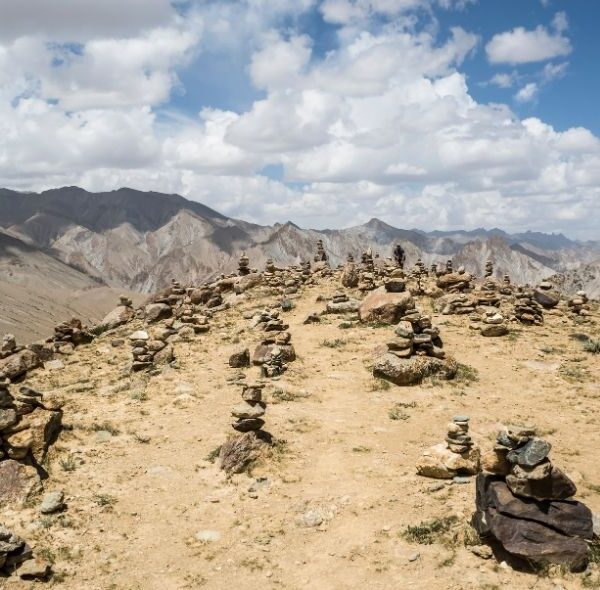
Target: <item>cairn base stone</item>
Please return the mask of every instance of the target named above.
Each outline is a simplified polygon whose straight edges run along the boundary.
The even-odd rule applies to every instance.
[[[575,485],[559,468],[553,467],[549,476],[541,479],[520,478],[511,474],[506,477],[506,482],[511,491],[517,495],[538,500],[563,500],[574,496],[577,490]]]
[[[259,458],[263,448],[266,443],[258,437],[256,432],[252,431],[236,437],[231,438],[226,442],[222,446],[219,453],[220,467],[229,475],[242,473],[254,462]]]
[[[540,566],[550,564],[562,564],[577,572],[584,569],[588,561],[588,547],[586,541],[592,539],[593,529],[592,513],[585,505],[575,501],[551,501],[541,502],[520,498],[513,494],[501,477],[485,474],[478,474],[476,486],[477,492],[476,504],[477,510],[473,518],[473,524],[480,535],[492,537],[498,541],[508,553],[529,563]]]
[[[25,465],[14,460],[9,459],[0,461],[0,505],[4,506],[9,503],[23,503],[33,494],[38,491],[41,485],[39,476],[35,468]]]
[[[375,377],[382,378],[390,381],[397,385],[404,386],[420,384],[425,378],[437,375],[444,379],[451,379],[456,375],[457,367],[457,363],[452,359],[448,358],[444,359],[422,356],[414,356],[410,358],[402,358],[390,353],[386,353],[375,360],[373,371]]]
[[[42,365],[38,356],[32,351],[28,349],[25,349],[2,360],[0,360],[0,373],[4,373],[11,380],[20,377],[29,371]]]
[[[402,318],[408,310],[414,309],[415,305],[411,293],[394,293],[386,291],[385,287],[380,287],[369,294],[362,302],[359,309],[359,315],[362,322],[372,323],[397,324]]]

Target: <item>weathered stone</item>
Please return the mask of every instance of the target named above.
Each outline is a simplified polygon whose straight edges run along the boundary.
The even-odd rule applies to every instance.
[[[219,456],[221,468],[229,475],[244,472],[252,463],[258,459],[265,444],[254,432],[248,432],[242,435],[234,437],[225,442],[220,449]]]
[[[499,477],[481,473],[477,478],[477,511],[474,517],[474,524],[479,533],[485,536],[491,535],[502,544],[506,551],[533,564],[544,565],[551,563],[564,564],[575,570],[579,570],[586,566],[588,558],[588,549],[585,541],[592,538],[593,528],[592,515],[588,508],[579,502],[565,501],[537,502],[516,497]]]
[[[409,293],[391,293],[386,291],[384,287],[380,287],[369,294],[362,302],[359,309],[359,315],[362,322],[390,324],[397,324],[408,310],[414,309],[415,305],[412,295]]]
[[[265,413],[266,404],[259,402],[255,402],[249,403],[245,401],[243,403],[239,404],[233,408],[232,413],[233,416],[240,419],[261,418]]]
[[[487,337],[500,337],[508,334],[509,330],[507,326],[503,324],[483,324],[480,331],[481,335]]]
[[[447,359],[443,360],[431,357],[423,356],[415,356],[408,359],[402,358],[390,353],[386,353],[375,360],[373,371],[373,376],[386,379],[398,385],[414,385],[419,383],[427,377],[435,375],[439,376],[444,379],[451,379],[456,375],[457,365],[453,359]]]
[[[133,333],[129,336],[129,340],[132,341],[134,346],[138,345],[137,341],[139,341],[143,344],[139,344],[142,346],[150,339],[149,335],[146,331],[140,330]]]
[[[259,273],[250,273],[238,278],[233,287],[236,294],[240,294],[246,291],[262,284],[262,275]]]
[[[523,446],[513,450],[508,454],[507,459],[512,463],[517,463],[522,466],[527,466],[532,467],[540,463],[546,459],[551,449],[551,445],[547,441],[540,439],[532,439]]]
[[[16,423],[18,418],[16,410],[11,408],[7,409],[0,409],[0,432],[7,428],[12,426]]]
[[[418,474],[427,477],[441,479],[452,479],[456,474],[467,475],[474,475],[479,471],[480,453],[478,447],[473,447],[460,454],[452,451],[445,443],[441,443],[426,450],[418,461],[416,466]]]
[[[40,506],[40,512],[43,514],[51,514],[57,512],[65,508],[64,497],[64,493],[61,491],[55,491],[46,494]]]
[[[395,329],[395,334],[399,337],[403,338],[412,339],[414,333],[414,329],[411,323],[407,321],[403,320],[398,323]]]
[[[151,323],[172,317],[172,310],[170,306],[164,303],[153,303],[145,306],[145,318],[147,322]]]
[[[560,295],[557,291],[545,289],[534,289],[533,296],[534,300],[545,308],[550,309],[556,307],[560,302]]]
[[[52,571],[51,564],[38,558],[29,559],[20,566],[18,570],[19,577],[24,580],[44,580],[49,577]]]
[[[241,418],[232,424],[232,427],[236,430],[243,433],[260,430],[264,425],[264,420],[257,418]]]
[[[164,348],[159,351],[154,355],[153,360],[154,364],[159,365],[165,365],[170,363],[175,360],[174,352],[172,344],[167,344]]]
[[[549,476],[542,479],[534,479],[520,478],[512,474],[506,476],[506,482],[508,486],[515,495],[531,498],[538,500],[562,500],[573,497],[577,490],[575,485],[560,469],[553,467]]]
[[[243,348],[232,353],[229,358],[229,366],[233,368],[244,368],[250,366],[250,352],[248,348]]]
[[[29,430],[32,438],[32,442],[30,447],[32,455],[37,462],[41,464],[45,457],[49,446],[54,442],[60,431],[62,418],[62,412],[58,411],[49,411],[42,408],[36,408],[33,412],[23,416],[17,425],[12,428],[17,431]]]
[[[129,306],[118,306],[106,315],[98,325],[103,330],[110,330],[122,325],[132,320],[135,314],[133,308]]]
[[[24,465],[14,460],[9,459],[0,461],[0,505],[4,506],[8,503],[12,502],[23,503],[26,499],[40,487],[40,480],[36,470],[32,467]]]
[[[4,359],[0,360],[0,373],[4,373],[9,379],[13,380],[24,375],[26,373],[31,370],[41,366],[40,358],[31,350],[25,349]]]
[[[509,475],[512,465],[506,459],[507,450],[492,450],[483,454],[481,460],[481,469],[490,473],[501,475]]]

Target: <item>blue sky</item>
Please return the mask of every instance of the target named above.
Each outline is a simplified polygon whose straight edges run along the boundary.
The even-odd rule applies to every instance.
[[[183,194],[228,214],[262,224],[291,219],[300,225],[323,228],[355,225],[377,216],[396,226],[447,229],[500,226],[508,230],[560,231],[576,237],[600,238],[600,123],[597,115],[600,3],[588,0],[215,0],[63,0],[0,1],[0,185],[23,190],[39,190],[74,183],[90,190],[109,190],[123,186]]]

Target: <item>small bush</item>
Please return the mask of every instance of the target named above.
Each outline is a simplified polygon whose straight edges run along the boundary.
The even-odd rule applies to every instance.
[[[479,373],[477,369],[468,365],[462,363],[458,363],[457,372],[453,383],[459,383],[468,384],[479,381]]]
[[[600,339],[597,339],[593,340],[591,339],[589,340],[583,344],[583,347],[584,351],[593,354],[600,354]]]
[[[347,340],[337,338],[333,340],[325,340],[321,342],[321,346],[329,348],[338,348],[342,347],[347,344]]]
[[[453,516],[421,522],[419,525],[407,527],[401,535],[409,541],[425,545],[429,545],[442,540],[444,536],[457,521],[457,517]]]

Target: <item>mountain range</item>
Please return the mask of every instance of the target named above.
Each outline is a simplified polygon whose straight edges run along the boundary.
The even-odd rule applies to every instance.
[[[368,246],[382,257],[391,256],[394,246],[399,243],[405,248],[409,266],[420,257],[426,264],[443,263],[451,257],[456,265],[462,264],[471,272],[482,274],[486,260],[492,259],[498,278],[507,272],[515,282],[530,284],[559,273],[565,291],[587,288],[591,296],[600,296],[600,241],[574,241],[561,234],[530,232],[511,234],[496,228],[465,231],[424,231],[417,229],[398,229],[378,219],[347,229],[321,230],[303,229],[291,222],[263,226],[227,217],[199,203],[177,195],[146,192],[125,188],[109,192],[91,193],[77,187],[65,187],[37,193],[24,193],[0,188],[0,292],[4,300],[3,317],[7,314],[7,290],[21,302],[46,291],[54,302],[68,301],[71,306],[81,292],[83,300],[92,301],[98,292],[114,298],[117,289],[147,294],[162,287],[173,277],[188,283],[196,283],[221,273],[234,272],[240,254],[245,250],[253,267],[262,268],[269,257],[282,266],[314,257],[317,239],[322,239],[332,264],[340,264],[351,252],[357,259]],[[90,306],[101,312],[108,304]]]

